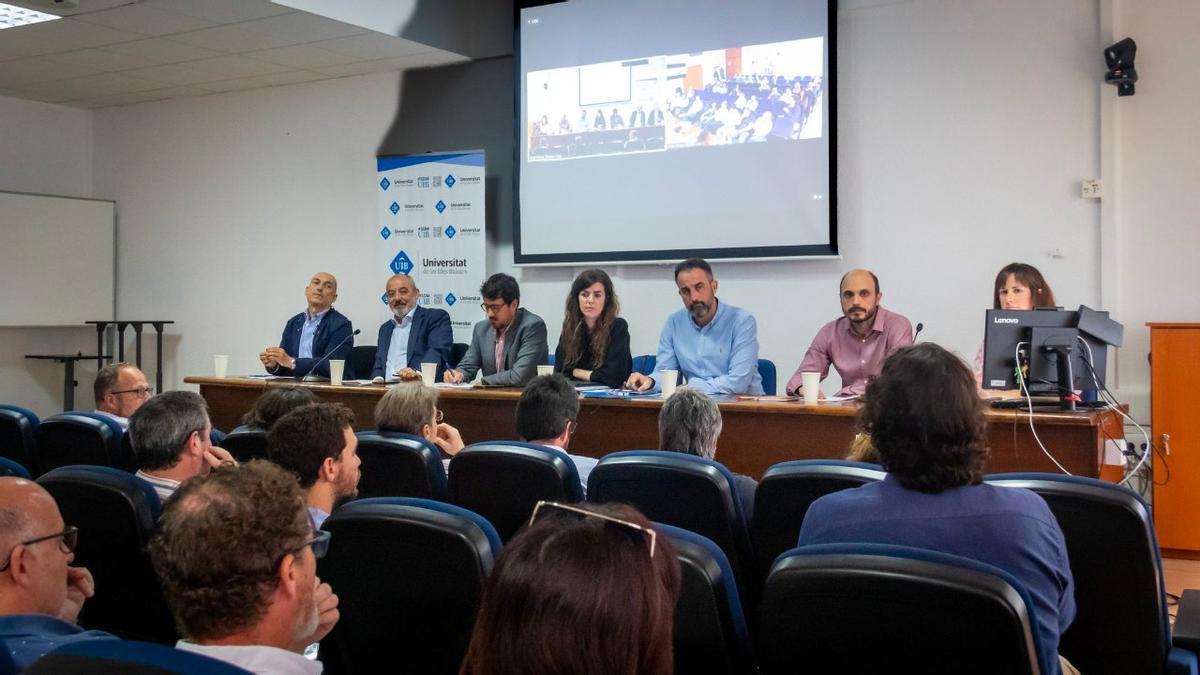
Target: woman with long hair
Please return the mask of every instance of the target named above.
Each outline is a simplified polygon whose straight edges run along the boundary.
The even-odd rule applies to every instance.
[[[565,305],[563,325],[555,355],[555,370],[574,380],[598,383],[618,389],[628,378],[632,369],[628,323],[618,316],[620,307],[611,279],[603,270],[593,268],[581,272],[573,283]]]

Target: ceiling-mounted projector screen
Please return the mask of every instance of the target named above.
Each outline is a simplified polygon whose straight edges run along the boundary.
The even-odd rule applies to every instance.
[[[833,23],[835,4],[832,0],[572,0],[521,9],[518,28],[517,207],[514,244],[516,264],[564,264],[665,261],[697,254],[712,259],[781,258],[836,255]]]

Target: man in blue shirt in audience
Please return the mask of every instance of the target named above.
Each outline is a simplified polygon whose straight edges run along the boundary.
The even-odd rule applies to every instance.
[[[815,501],[804,516],[798,544],[871,543],[899,545],[939,551],[972,559],[1003,569],[1023,584],[1030,595],[1046,664],[1052,664],[1051,672],[1078,673],[1057,651],[1060,637],[1076,616],[1072,577],[1062,530],[1043,498],[1029,490],[988,485],[982,482],[986,454],[986,423],[972,372],[959,358],[934,343],[923,343],[896,351],[884,364],[880,376],[868,384],[859,415],[859,427],[868,432],[887,473],[885,480],[830,494]]]
[[[75,622],[85,600],[92,596],[94,588],[92,576],[86,568],[70,567],[79,530],[66,526],[53,498],[37,483],[17,478],[0,477],[0,624],[0,637],[19,671],[46,653],[62,645],[84,640],[117,638],[104,632],[82,630]]]
[[[260,360],[270,374],[304,376],[310,373],[323,377],[330,377],[329,360],[339,360],[348,361],[353,348],[352,325],[349,319],[331,307],[337,298],[337,281],[331,274],[320,272],[313,276],[305,290],[307,305],[306,311],[292,317],[286,324],[278,347],[267,347],[260,355]]]
[[[675,280],[684,308],[669,317],[660,336],[655,372],[650,377],[634,372],[626,384],[637,391],[659,390],[662,370],[679,370],[680,383],[706,394],[763,394],[762,381],[757,369],[758,355],[757,325],[754,316],[740,308],[719,302],[716,296],[718,284],[708,263],[700,258],[688,258],[675,267]]]
[[[568,379],[560,373],[537,377],[526,386],[517,402],[516,419],[517,432],[526,442],[544,446],[566,453],[570,441],[578,426],[577,419],[580,407],[578,393]],[[589,474],[599,461],[593,458],[567,454],[575,465],[582,485],[585,491]]]

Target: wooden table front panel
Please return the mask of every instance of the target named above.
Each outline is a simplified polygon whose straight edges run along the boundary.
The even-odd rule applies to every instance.
[[[720,403],[724,425],[716,457],[732,471],[758,478],[772,464],[788,460],[844,457],[854,434],[854,404],[823,404],[818,406],[747,401]],[[581,400],[578,431],[570,444],[571,453],[595,457],[621,450],[657,448],[658,400]],[[1114,413],[1104,411],[1075,413],[1035,413],[1034,420],[1039,438],[1065,468],[1075,475],[1098,476],[1105,437],[1121,438],[1120,418]],[[515,408],[520,391],[508,389],[443,390],[438,402],[446,421],[459,429],[466,443],[500,439],[516,439]],[[1058,471],[1038,446],[1030,430],[1027,413],[988,410],[989,472],[1022,471]],[[242,416],[266,387],[293,380],[264,381],[239,379],[187,378],[185,382],[200,385],[200,394],[208,401],[214,426],[227,431],[240,424]],[[377,386],[341,387],[309,384],[322,399],[346,404],[356,413],[356,430],[368,430],[374,427],[373,408],[386,389]]]

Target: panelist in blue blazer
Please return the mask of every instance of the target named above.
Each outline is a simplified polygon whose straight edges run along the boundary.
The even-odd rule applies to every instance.
[[[456,368],[445,371],[443,378],[445,382],[456,383],[469,382],[481,371],[483,384],[497,386],[523,386],[537,375],[537,365],[548,363],[547,329],[543,320],[538,316],[519,306],[520,290],[517,281],[507,274],[497,273],[488,278],[480,288],[481,305],[488,319],[476,323],[468,350]]]
[[[421,363],[438,363],[439,376],[450,357],[453,340],[450,318],[446,310],[419,307],[419,291],[410,275],[396,274],[389,278],[386,285],[386,299],[394,316],[379,327],[376,356],[371,378],[410,380],[418,379]]]
[[[352,325],[349,319],[331,307],[337,297],[337,280],[330,274],[321,272],[314,275],[305,290],[307,306],[305,311],[294,316],[285,324],[279,347],[267,347],[260,355],[260,360],[270,374],[304,376],[310,373],[327,378],[330,374],[329,360],[349,360],[353,346]]]

